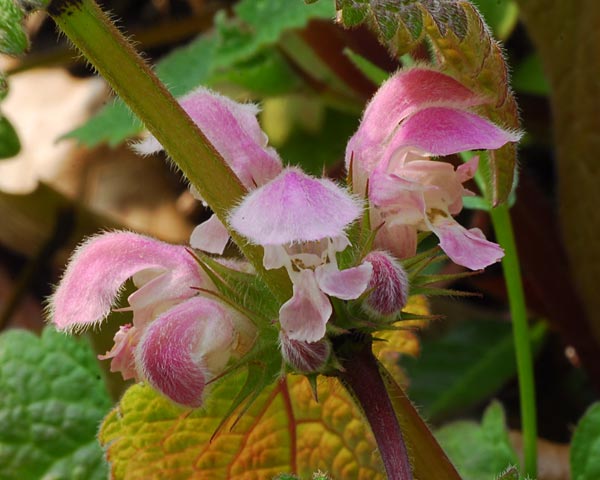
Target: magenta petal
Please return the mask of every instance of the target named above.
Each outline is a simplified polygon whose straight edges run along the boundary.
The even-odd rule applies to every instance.
[[[503,249],[498,245],[485,239],[482,233],[479,229],[475,229],[467,230],[451,218],[446,218],[442,219],[437,219],[433,222],[431,227],[433,231],[440,239],[440,246],[443,250],[454,263],[464,266],[472,270],[479,270],[499,261],[504,255]]]
[[[210,253],[221,255],[225,249],[230,237],[229,233],[217,216],[213,214],[208,220],[195,227],[190,238],[190,247]]]
[[[233,330],[229,319],[222,306],[211,300],[201,297],[195,297],[175,306],[158,317],[146,330],[136,350],[136,362],[145,379],[155,388],[176,403],[191,407],[199,407],[202,402],[202,395],[207,382],[216,372],[211,368],[210,355],[216,354],[226,359],[219,359],[218,365],[221,369],[229,357],[229,349],[233,340]]]
[[[328,295],[345,300],[351,300],[357,298],[365,292],[370,281],[373,269],[370,263],[366,262],[358,266],[340,271],[334,264],[328,264],[318,267],[315,271],[316,279],[321,290]]]
[[[180,99],[181,105],[186,112],[199,127],[247,188],[253,188],[264,183],[278,175],[282,169],[281,162],[275,150],[266,146],[267,140],[266,136],[262,131],[256,117],[259,108],[252,104],[241,104],[207,89],[201,87]],[[158,143],[153,136],[133,147],[140,153],[153,153]]]
[[[107,316],[125,281],[139,272],[150,271],[151,275],[147,284],[142,286],[130,299],[131,305],[137,308],[143,308],[155,303],[192,297],[195,293],[190,287],[203,285],[207,281],[201,276],[199,268],[185,247],[167,244],[142,235],[126,232],[115,232],[102,234],[91,238],[78,247],[72,257],[60,283],[50,300],[49,309],[52,320],[58,329],[71,330],[99,323]]]
[[[297,168],[290,168],[285,169],[278,177],[247,195],[239,206],[232,211],[229,220],[231,226],[254,243],[262,245],[280,245],[298,242],[316,241],[326,238],[342,235],[346,226],[360,216],[362,209],[360,202],[330,180],[310,177]]]
[[[448,107],[430,107],[416,112],[405,120],[395,134],[394,138],[386,150],[384,158],[388,158],[401,148],[410,146],[432,155],[443,156],[470,150],[483,149],[497,149],[509,142],[517,142],[521,136],[517,133],[504,130],[480,116],[466,111]]]
[[[307,342],[315,342],[324,337],[328,320],[332,313],[332,307],[328,298],[319,288],[313,270],[302,270],[294,280],[293,295],[281,308],[279,312],[279,320],[282,328],[289,339]]]
[[[354,158],[355,167],[370,171],[377,161],[377,155],[373,155],[380,145],[384,144],[397,127],[399,122],[417,110],[433,103],[443,103],[465,108],[483,103],[483,99],[451,77],[433,70],[419,67],[410,69],[401,70],[390,78],[382,85],[368,105],[364,113],[359,129],[349,141],[346,152],[346,165],[348,169],[350,160]]]

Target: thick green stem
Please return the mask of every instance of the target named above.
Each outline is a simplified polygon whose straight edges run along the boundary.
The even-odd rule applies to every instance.
[[[187,115],[149,67],[93,0],[54,0],[49,6],[48,11],[58,26],[106,80],[163,146],[173,160],[225,225],[228,212],[246,194],[246,190],[215,148]],[[283,271],[265,271],[262,265],[262,249],[248,243],[234,231],[229,230],[233,239],[269,285],[275,295],[281,300],[289,298],[291,291],[290,281]]]
[[[532,353],[525,298],[518,255],[508,206],[505,204],[489,210],[497,241],[503,247],[505,254],[502,263],[507,290],[512,321],[519,384],[525,472],[530,478],[537,478],[537,424],[536,401]],[[487,193],[486,172],[487,162],[483,161],[476,175],[475,180],[484,197],[489,199]],[[464,160],[468,159],[470,155],[463,155]]]

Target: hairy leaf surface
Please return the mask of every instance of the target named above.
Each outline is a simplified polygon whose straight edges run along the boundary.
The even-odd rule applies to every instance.
[[[43,478],[61,480],[101,480],[106,478],[107,470],[101,449],[96,440],[96,431],[101,420],[111,406],[94,354],[87,342],[60,334],[48,326],[39,338],[31,333],[20,330],[12,330],[0,335],[0,465],[0,478],[7,480],[35,480]]]

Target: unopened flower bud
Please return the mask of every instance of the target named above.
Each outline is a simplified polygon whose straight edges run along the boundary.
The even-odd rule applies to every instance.
[[[368,287],[371,291],[365,302],[364,306],[373,313],[380,316],[387,316],[395,314],[401,311],[407,301],[408,295],[408,281],[406,273],[403,268],[397,260],[386,252],[380,251],[372,251],[365,257],[365,261],[372,263],[373,271]]]
[[[319,371],[326,363],[330,355],[331,347],[328,341],[324,338],[316,342],[307,342],[289,339],[282,330],[280,334],[280,342],[282,355],[285,361],[298,372],[309,373]]]

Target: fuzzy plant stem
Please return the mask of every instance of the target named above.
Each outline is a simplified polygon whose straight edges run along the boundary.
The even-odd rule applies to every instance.
[[[509,305],[512,321],[519,387],[525,474],[532,478],[537,478],[537,423],[536,400],[532,351],[525,298],[518,254],[508,205],[504,204],[492,209],[489,201],[489,211],[497,241],[504,249],[505,255],[502,260],[502,266],[508,295]],[[482,161],[475,177],[476,182],[483,196],[489,199],[486,178],[489,178],[488,162]],[[471,155],[463,154],[463,160],[467,161]]]
[[[385,468],[389,480],[412,480],[413,476],[408,454],[399,422],[381,375],[377,361],[373,355],[371,342],[361,341],[354,342],[351,336],[343,336],[348,340],[338,352],[342,360],[343,371],[341,371],[338,378],[360,408],[367,420],[375,437]]]
[[[215,148],[187,115],[145,62],[93,0],[53,0],[47,10],[60,29],[107,81],[121,98],[142,121],[146,127],[158,140],[175,163],[219,218],[227,226],[227,214],[246,193],[245,188]],[[283,269],[266,271],[262,264],[262,248],[249,244],[234,231],[229,229],[232,238],[268,284],[276,297],[283,301],[291,296],[291,284]]]

